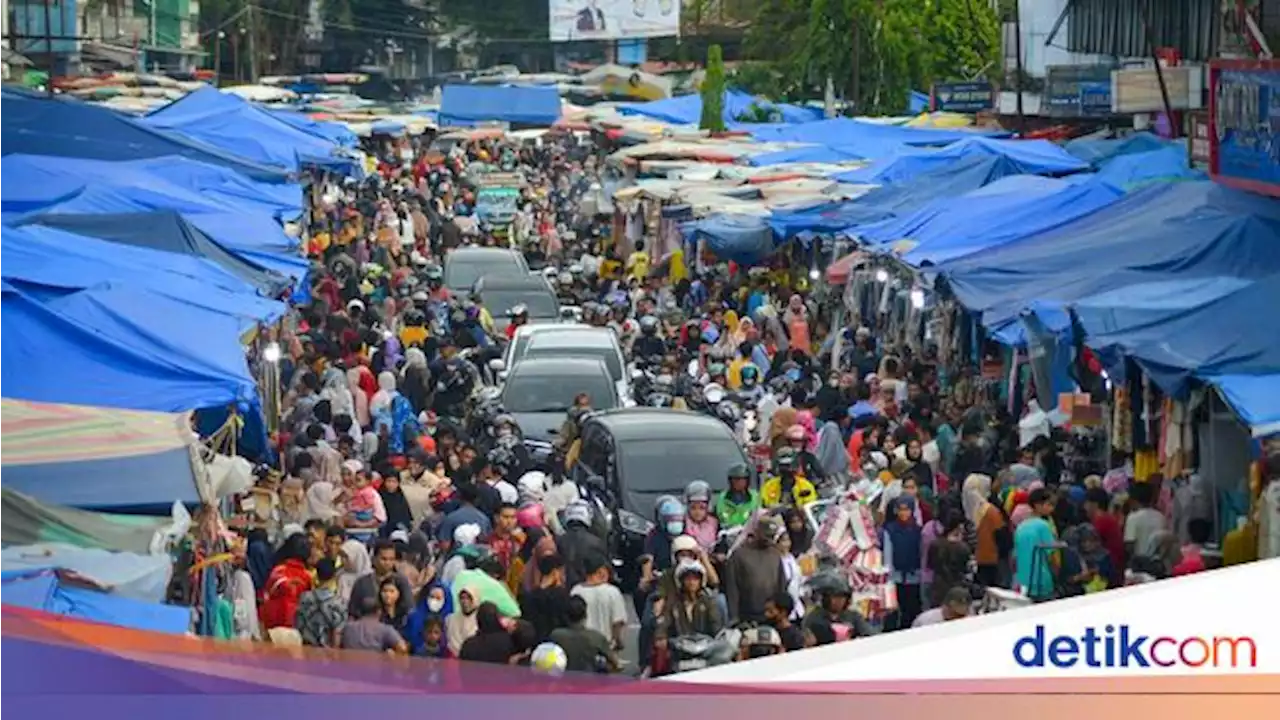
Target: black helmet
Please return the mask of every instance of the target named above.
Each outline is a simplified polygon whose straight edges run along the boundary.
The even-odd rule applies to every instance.
[[[659,319],[651,315],[646,315],[640,319],[639,323],[640,331],[646,335],[653,335],[657,333],[660,324]]]

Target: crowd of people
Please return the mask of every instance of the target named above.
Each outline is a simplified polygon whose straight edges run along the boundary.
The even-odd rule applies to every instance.
[[[236,634],[278,642],[540,667],[558,652],[567,671],[668,674],[706,663],[785,652],[969,616],[991,588],[1005,588],[1034,602],[1100,591],[1145,577],[1166,577],[1205,569],[1201,550],[1213,530],[1205,511],[1157,475],[1137,479],[1125,464],[1078,479],[1066,472],[1051,431],[1022,442],[1014,420],[965,390],[967,369],[941,368],[933,350],[889,345],[867,324],[835,324],[807,275],[784,260],[752,269],[670,250],[650,255],[656,239],[642,235],[617,242],[632,230],[601,210],[595,198],[618,179],[590,138],[567,132],[530,143],[490,137],[439,151],[416,139],[379,145],[377,170],[362,182],[318,178],[313,187],[308,250],[315,263],[311,301],[290,313],[278,338],[285,391],[275,441],[278,463],[260,471],[259,490],[273,508],[243,529],[237,553],[246,589],[236,599]],[[509,315],[514,329],[528,320],[522,308],[485,307],[481,296],[450,293],[441,267],[448,252],[472,244],[517,248],[567,303],[583,308],[582,322],[612,328],[637,367],[634,402],[706,413],[724,421],[764,458],[758,468],[737,464],[657,501],[635,587],[620,587],[601,508],[570,473],[581,447],[577,432],[593,410],[589,395],[575,398],[550,461],[534,463],[518,426],[486,379],[485,367],[512,335],[495,331],[494,316]],[[816,507],[851,493],[874,508],[873,544],[881,549],[895,600],[875,618],[861,610],[847,576],[833,570]],[[482,163],[523,177],[515,218],[501,229],[477,217],[472,171]],[[732,647],[698,648],[692,638],[725,638],[732,631]]]

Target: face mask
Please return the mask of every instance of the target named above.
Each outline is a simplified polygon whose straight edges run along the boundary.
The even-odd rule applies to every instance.
[[[676,536],[683,534],[684,526],[683,521],[671,521],[666,523],[666,530],[669,535]]]
[[[438,612],[444,607],[444,600],[441,598],[428,598],[427,605],[428,609],[433,613]]]

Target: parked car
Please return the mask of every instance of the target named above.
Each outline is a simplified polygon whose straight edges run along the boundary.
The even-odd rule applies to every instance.
[[[634,407],[592,414],[584,424],[579,460],[570,471],[570,477],[598,500],[597,504],[607,512],[609,543],[624,587],[630,588],[636,585],[646,536],[654,528],[655,501],[663,495],[681,496],[687,485],[694,480],[704,480],[717,492],[727,489],[727,471],[734,464],[749,464],[743,450],[728,427],[718,419],[692,412],[662,408]]]
[[[534,461],[541,466],[552,454],[552,445],[557,438],[578,393],[586,392],[591,396],[593,405],[596,409],[612,409],[620,406],[620,400],[605,363],[598,358],[570,357],[530,359],[520,363],[507,377],[503,387],[502,400],[503,407],[514,416],[522,431],[526,445]]]
[[[461,247],[453,250],[446,255],[444,269],[444,284],[454,294],[464,294],[470,291],[478,280],[485,276],[512,275],[528,276],[529,269],[522,253],[510,249],[490,247]]]

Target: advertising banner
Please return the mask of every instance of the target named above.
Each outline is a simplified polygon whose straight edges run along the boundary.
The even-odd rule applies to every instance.
[[[992,109],[994,105],[994,94],[992,84],[985,82],[970,82],[940,83],[933,86],[931,97],[932,110],[968,114],[972,114]]]
[[[1104,118],[1112,115],[1112,103],[1111,98],[1113,65],[1054,65],[1046,68],[1043,114],[1057,118]]]
[[[1133,68],[1113,71],[1111,94],[1112,111],[1117,114],[1127,114],[1164,111],[1164,107],[1159,75],[1154,68]],[[1198,66],[1163,67],[1162,72],[1169,97],[1170,109],[1175,110],[1197,109],[1203,106],[1201,98],[1203,93],[1203,66]]]
[[[1218,182],[1269,195],[1280,196],[1280,60],[1214,60],[1210,66],[1210,175]]]
[[[679,34],[681,0],[549,0],[549,37],[554,42],[675,36]]]

